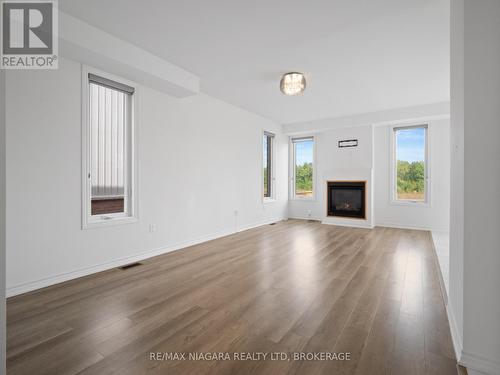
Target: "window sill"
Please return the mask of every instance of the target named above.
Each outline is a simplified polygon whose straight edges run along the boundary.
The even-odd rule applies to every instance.
[[[317,202],[317,199],[313,197],[309,198],[302,198],[292,197],[288,199],[290,200],[288,201],[305,202]]]
[[[395,200],[391,200],[390,204],[394,206],[400,206],[415,207],[419,207],[426,208],[431,206],[429,202],[425,201],[426,202],[418,201],[411,201]]]
[[[90,229],[104,227],[112,226],[129,224],[133,223],[138,222],[138,218],[136,217],[113,217],[115,218],[105,219],[101,219],[89,221],[85,223],[83,223],[82,228],[83,229]]]
[[[276,199],[272,198],[264,198],[263,200],[263,204],[268,204],[275,203],[276,201]]]

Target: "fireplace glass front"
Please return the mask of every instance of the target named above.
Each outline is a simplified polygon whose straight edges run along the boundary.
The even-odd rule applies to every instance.
[[[329,181],[328,184],[328,203],[327,201],[328,216],[334,216],[365,219],[365,181]]]

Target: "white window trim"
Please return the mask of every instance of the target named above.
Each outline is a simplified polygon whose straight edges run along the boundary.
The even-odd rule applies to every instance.
[[[82,215],[82,229],[86,229],[131,223],[137,222],[139,218],[138,211],[138,176],[137,169],[138,161],[137,157],[138,141],[137,117],[138,115],[138,98],[139,92],[137,84],[121,77],[116,76],[82,64],[82,74],[81,81],[82,85],[81,108],[81,114],[82,164],[81,168],[82,174],[81,178],[82,184],[81,209]],[[129,205],[129,213],[115,213],[91,217],[90,181],[88,177],[90,170],[89,134],[90,128],[88,122],[89,116],[89,107],[88,103],[89,91],[89,83],[88,74],[90,73],[134,87],[134,93],[131,98],[131,135],[132,133],[129,159],[131,164],[130,169],[132,176],[128,179],[131,183],[128,187],[128,196],[131,201]]]
[[[415,123],[411,124],[404,124],[389,126],[390,152],[390,177],[389,201],[391,205],[402,206],[425,207],[431,207],[431,178],[430,180],[431,173],[430,152],[431,126],[427,123]],[[405,128],[418,128],[421,127],[426,127],[425,146],[425,201],[409,200],[400,200],[396,198],[396,183],[397,179],[396,168],[396,153],[395,130]]]
[[[263,143],[261,143],[261,161],[260,166],[262,179],[261,182],[261,191],[262,203],[267,204],[272,203],[276,201],[276,140],[276,134],[273,132],[262,129],[261,142],[263,142],[263,139],[266,134],[272,135],[271,152],[271,197],[264,197],[264,177],[262,172],[263,164]]]
[[[302,136],[289,137],[289,161],[290,159],[289,168],[289,201],[303,201],[312,202],[316,201],[317,195],[316,193],[317,189],[317,183],[316,179],[317,173],[317,159],[316,155],[317,145],[317,140],[315,135],[300,135]],[[313,142],[313,174],[312,178],[313,180],[313,188],[312,197],[295,196],[295,149],[293,139],[296,138],[312,138]]]

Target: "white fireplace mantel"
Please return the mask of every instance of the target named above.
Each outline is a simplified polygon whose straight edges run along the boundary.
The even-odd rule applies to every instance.
[[[374,228],[373,211],[373,168],[337,168],[325,171],[320,178],[318,197],[321,202],[322,212],[323,210],[322,223],[325,224],[347,226],[366,228]],[[366,218],[364,219],[327,216],[327,181],[366,181]]]

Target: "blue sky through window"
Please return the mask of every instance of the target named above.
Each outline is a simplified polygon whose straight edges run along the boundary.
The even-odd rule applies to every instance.
[[[423,161],[425,160],[425,128],[421,127],[422,128],[412,128],[400,130],[397,130],[396,135],[396,150],[397,160],[408,161],[408,162]]]
[[[305,163],[312,163],[313,161],[313,142],[314,141],[310,140],[308,141],[304,141],[296,142],[295,146],[296,148],[296,165],[302,165]]]

